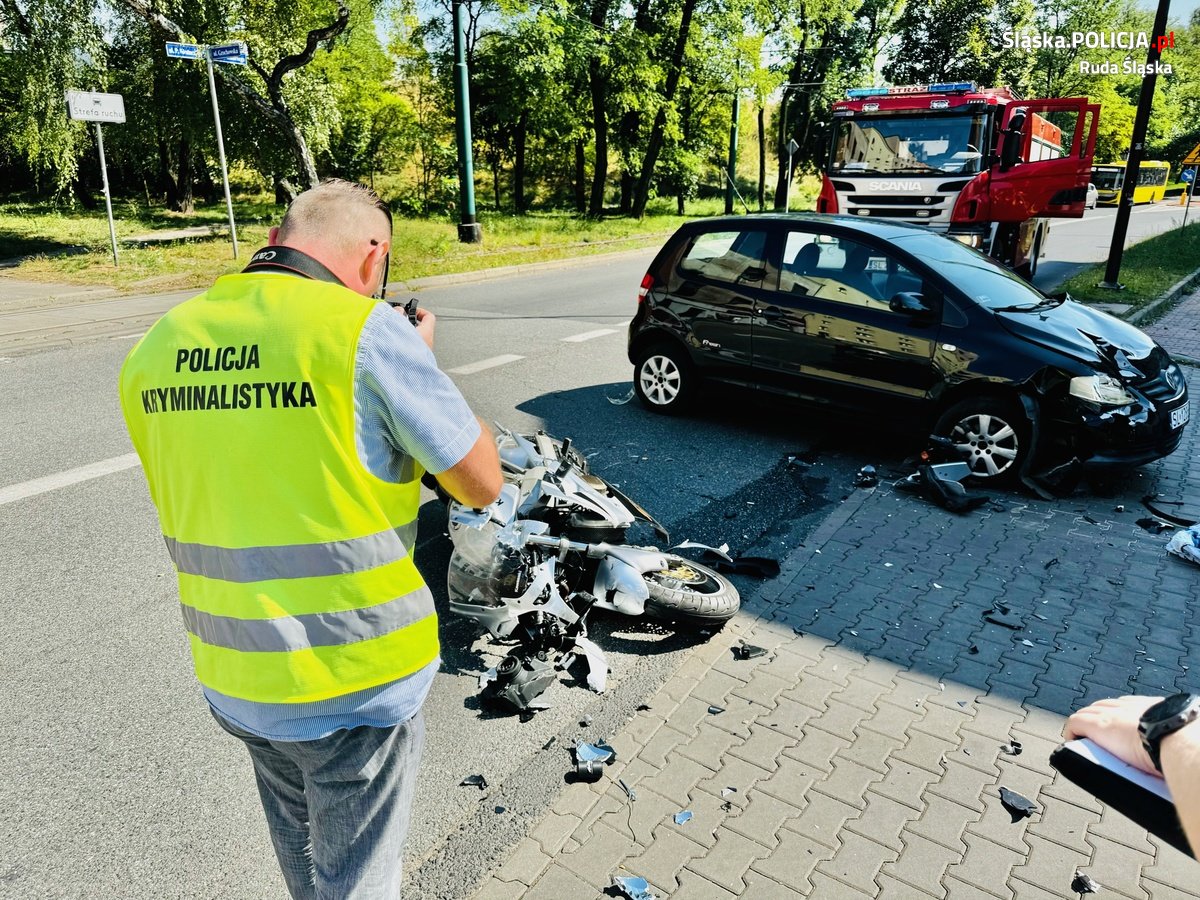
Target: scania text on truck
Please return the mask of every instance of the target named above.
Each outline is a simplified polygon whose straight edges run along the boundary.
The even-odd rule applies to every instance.
[[[1045,247],[1051,217],[1078,218],[1083,217],[1101,107],[1085,98],[1021,100],[1006,87],[980,89],[971,81],[940,84],[852,89],[845,100],[834,104],[831,147],[816,208],[820,212],[887,219],[923,225],[983,251],[1032,280]]]

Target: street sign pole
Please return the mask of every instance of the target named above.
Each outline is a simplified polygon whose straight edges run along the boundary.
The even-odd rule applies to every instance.
[[[115,267],[119,267],[117,244],[111,201],[109,182],[107,175],[106,162],[102,133],[101,123],[95,122],[99,156],[102,173],[102,181],[105,199],[112,252]]]
[[[231,199],[227,168],[215,81],[211,48],[205,48],[205,58],[214,117],[220,164],[223,178],[224,192],[230,227],[234,259],[238,259],[238,247],[235,223]]]
[[[1193,178],[1189,184],[1185,186],[1184,194],[1185,200],[1185,210],[1182,221],[1181,232],[1186,226],[1191,200],[1194,195],[1196,181],[1200,179],[1200,165],[1193,170]]]
[[[77,121],[94,122],[96,126],[96,135],[112,252],[115,267],[119,266],[117,243],[103,140],[101,124],[105,122],[117,124],[126,122],[123,96],[119,94],[67,90],[65,94],[68,118]]]
[[[786,148],[787,152],[787,177],[784,212],[790,212],[790,195],[792,180],[793,165],[792,165],[794,154],[800,147],[794,139],[790,139]]]

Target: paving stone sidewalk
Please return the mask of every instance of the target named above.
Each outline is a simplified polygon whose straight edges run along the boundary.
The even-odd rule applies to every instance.
[[[485,879],[474,900],[614,897],[613,875],[643,875],[659,898],[1019,898],[1025,900],[1072,897],[1071,880],[1079,868],[1103,886],[1102,897],[1200,898],[1200,866],[1057,776],[1047,763],[1069,711],[1103,696],[1200,688],[1194,604],[1200,569],[1164,554],[1165,536],[1149,534],[1134,523],[1148,514],[1139,500],[1156,491],[1181,514],[1200,510],[1200,478],[1189,470],[1199,442],[1193,426],[1174,456],[1123,478],[1104,497],[1087,488],[1056,502],[1007,493],[974,514],[959,517],[889,487],[856,492],[789,559],[743,615],[697,651],[611,742],[619,757],[598,784],[568,784],[539,823],[505,860],[483,861]],[[1000,786],[1022,793],[1037,805],[1032,817],[1013,822],[999,801]],[[997,600],[1021,623],[1016,631],[982,618]],[[742,640],[770,651],[754,660],[735,659],[731,650]],[[1003,752],[1015,738],[1023,747],[1019,756]],[[683,809],[694,817],[682,825],[672,817]],[[637,795],[632,803],[618,779]]]
[[[1151,325],[1146,326],[1143,330],[1161,344],[1171,353],[1194,362],[1200,362],[1200,290],[1195,290],[1176,303],[1168,312]]]

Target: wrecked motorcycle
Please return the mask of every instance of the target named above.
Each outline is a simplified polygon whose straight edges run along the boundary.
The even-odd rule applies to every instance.
[[[501,429],[497,439],[505,481],[499,500],[481,511],[450,502],[450,534],[454,546],[447,577],[450,611],[478,622],[496,639],[515,640],[518,645],[481,683],[484,699],[518,712],[536,708],[535,699],[555,678],[555,661],[563,668],[572,654],[588,660],[588,686],[603,692],[607,668],[602,651],[587,638],[586,617],[595,607],[632,616],[646,615],[695,626],[718,628],[738,611],[741,597],[728,579],[702,565],[654,547],[635,547],[624,543],[628,531],[638,519],[649,523],[662,539],[668,535],[641,507],[588,469],[587,461],[569,444],[540,433],[529,438]]]
[[[450,534],[454,547],[447,577],[451,611],[476,620],[496,637],[509,637],[521,615],[545,605],[553,595],[589,594],[595,607],[637,617],[645,613],[656,618],[703,627],[718,626],[736,614],[741,604],[737,590],[725,577],[700,564],[654,548],[625,545],[626,534],[637,520],[646,521],[663,540],[668,534],[641,507],[608,482],[590,473],[585,459],[566,442],[541,434],[529,438],[501,429],[497,441],[506,482],[500,498],[489,508],[477,512],[452,501],[450,505]]]

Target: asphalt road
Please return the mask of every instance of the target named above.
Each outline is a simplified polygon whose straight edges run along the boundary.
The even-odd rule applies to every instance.
[[[0,792],[0,897],[269,897],[284,896],[243,749],[212,723],[194,680],[179,616],[174,578],[139,469],[130,460],[115,390],[119,364],[134,339],[126,335],[0,360],[0,404],[9,427],[0,432],[0,530],[5,546],[0,565],[7,617],[0,638],[0,729],[7,736]],[[851,423],[838,423],[773,402],[753,404],[715,393],[692,418],[665,418],[608,400],[628,394],[631,373],[623,342],[648,252],[528,276],[422,292],[422,303],[439,314],[438,355],[480,415],[518,429],[542,429],[574,438],[597,471],[617,482],[671,529],[673,538],[728,543],[758,555],[781,555],[848,492],[854,471],[865,462],[896,462],[914,446],[893,440],[861,457],[853,448],[866,443]],[[443,619],[444,667],[427,705],[428,740],[407,854],[408,896],[461,897],[540,813],[568,771],[568,744],[578,735],[608,735],[661,685],[697,636],[615,616],[595,623],[592,634],[608,652],[612,673],[608,692],[600,697],[566,676],[545,695],[555,706],[527,723],[480,713],[476,676],[504,652],[447,614]],[[418,561],[444,609],[444,572],[449,549],[441,506],[430,498],[422,508]],[[489,791],[458,786],[464,775],[485,774]],[[107,474],[76,470],[108,461]],[[748,595],[757,583],[741,580]]]
[[[1086,212],[1082,219],[1052,219],[1045,255],[1042,259],[1034,282],[1040,289],[1051,291],[1085,265],[1107,260],[1117,213],[1115,207],[1099,206]],[[1181,225],[1184,211],[1176,197],[1156,203],[1135,206],[1130,217],[1126,246]],[[1200,221],[1200,203],[1193,203],[1188,213],[1189,223]],[[1114,293],[1113,302],[1122,302],[1119,293]]]

